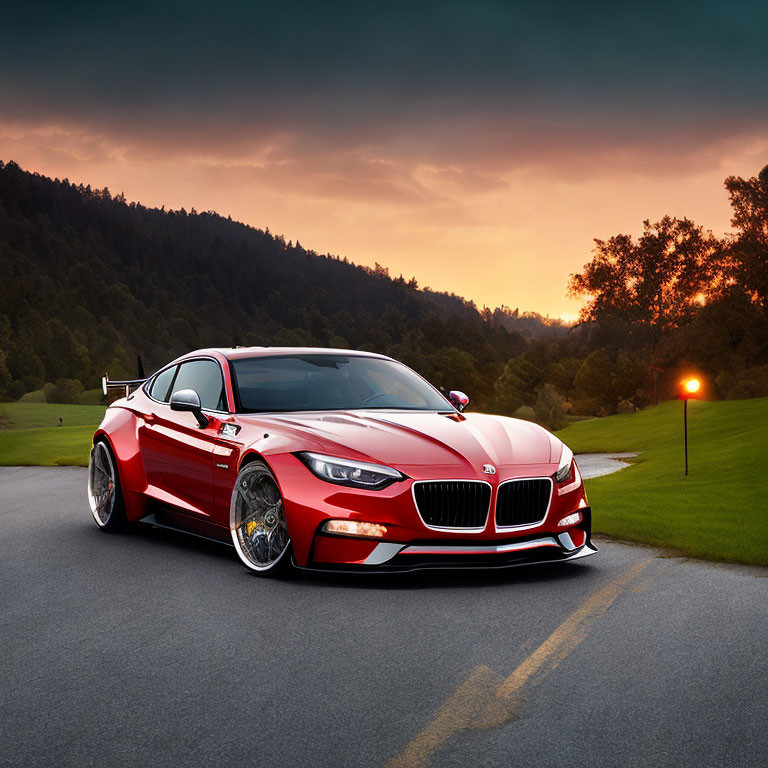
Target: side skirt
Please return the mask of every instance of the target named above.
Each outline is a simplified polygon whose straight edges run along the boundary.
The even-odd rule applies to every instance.
[[[227,541],[179,526],[166,519],[166,516],[161,512],[153,512],[139,519],[139,523],[144,523],[152,526],[199,538],[225,546],[234,547],[231,539]]]

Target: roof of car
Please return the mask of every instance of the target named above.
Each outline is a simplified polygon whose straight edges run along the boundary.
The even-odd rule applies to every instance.
[[[213,352],[218,353],[231,360],[246,358],[279,356],[320,355],[340,355],[372,357],[382,359],[391,359],[386,356],[372,352],[357,350],[316,347],[264,347],[255,346],[251,347],[216,348],[196,350],[183,357],[197,356]]]

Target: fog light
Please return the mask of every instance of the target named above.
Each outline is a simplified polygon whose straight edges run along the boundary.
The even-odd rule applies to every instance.
[[[355,536],[371,538],[380,538],[386,535],[387,529],[385,526],[375,523],[344,520],[329,520],[324,523],[322,530],[327,533],[350,536]]]
[[[570,526],[574,525],[580,522],[582,518],[582,513],[577,511],[561,519],[558,524],[559,527],[563,527]]]

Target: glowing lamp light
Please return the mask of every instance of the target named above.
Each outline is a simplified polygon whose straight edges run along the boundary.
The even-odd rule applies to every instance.
[[[687,379],[684,383],[684,388],[687,393],[692,394],[697,393],[700,389],[701,384],[699,380],[695,378],[690,378],[692,379]]]
[[[689,377],[680,381],[679,388],[678,399],[686,400],[691,399],[701,399],[703,387],[701,379],[694,377]]]

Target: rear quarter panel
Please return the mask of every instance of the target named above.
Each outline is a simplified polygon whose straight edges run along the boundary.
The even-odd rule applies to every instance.
[[[144,516],[146,501],[143,495],[147,487],[147,482],[138,440],[138,418],[129,410],[114,404],[107,409],[103,420],[94,436],[94,441],[100,438],[108,441],[117,460],[117,469],[125,500],[127,516],[129,520],[136,520]]]

